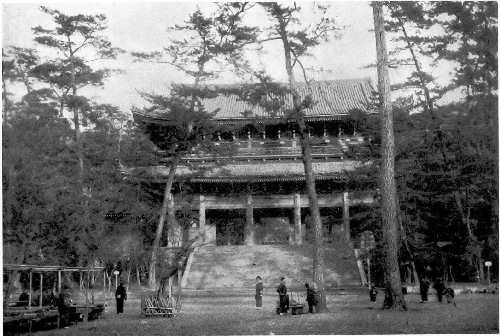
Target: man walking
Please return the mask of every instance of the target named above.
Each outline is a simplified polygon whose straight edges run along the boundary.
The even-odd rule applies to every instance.
[[[308,304],[308,309],[309,313],[313,313],[313,307],[316,306],[316,302],[317,298],[316,297],[316,293],[314,289],[310,287],[308,283],[305,284],[306,292],[306,300]]]
[[[115,296],[116,300],[117,314],[123,313],[124,306],[124,302],[127,298],[127,295],[125,287],[123,286],[123,282],[120,282],[120,283],[116,290]]]
[[[278,294],[279,294],[280,314],[281,315],[287,311],[287,304],[288,306],[287,299],[287,289],[285,283],[285,279],[286,278],[282,277],[280,283],[280,284],[277,289]]]

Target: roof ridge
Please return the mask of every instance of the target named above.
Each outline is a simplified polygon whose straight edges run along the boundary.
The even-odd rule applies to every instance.
[[[362,82],[371,82],[371,77],[359,77],[357,78],[336,79],[316,80],[311,80],[307,82],[305,81],[296,81],[297,84],[301,85],[309,83],[340,83],[351,82],[355,83]],[[236,86],[243,85],[259,84],[259,82],[237,82],[233,83],[209,83],[201,84],[201,87],[207,87],[211,86],[216,87],[232,87]],[[195,84],[190,84],[173,82],[171,86],[186,86],[191,87]],[[288,85],[288,83],[279,81],[273,83],[279,84]]]

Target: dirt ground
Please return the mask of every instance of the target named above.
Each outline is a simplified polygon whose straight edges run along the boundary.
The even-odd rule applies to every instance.
[[[264,310],[255,310],[253,298],[248,296],[214,296],[209,295],[188,297],[183,300],[182,312],[174,318],[145,318],[140,315],[140,304],[138,299],[126,301],[125,314],[117,316],[114,307],[109,307],[105,317],[97,321],[75,325],[66,329],[38,332],[37,335],[104,335],[108,336],[123,335],[197,335],[272,334],[365,334],[466,333],[499,333],[499,321],[498,296],[490,294],[464,294],[456,298],[456,307],[450,304],[436,302],[433,297],[429,303],[421,304],[417,295],[410,294],[406,297],[409,308],[406,312],[389,311],[380,309],[381,302],[371,303],[365,295],[344,295],[332,294],[328,296],[328,304],[329,312],[320,314],[288,315],[278,316],[274,311],[276,297],[270,294],[264,296]]]

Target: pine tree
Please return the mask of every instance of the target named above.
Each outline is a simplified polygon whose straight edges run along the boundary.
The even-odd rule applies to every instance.
[[[401,288],[401,280],[398,255],[399,247],[399,228],[397,203],[396,184],[394,173],[394,142],[393,115],[390,94],[390,84],[388,73],[387,52],[386,48],[383,11],[383,3],[372,2],[375,31],[377,55],[378,90],[381,100],[380,108],[381,126],[381,135],[382,139],[381,148],[381,200],[383,243],[385,255],[385,291],[384,308],[389,308],[406,310],[406,305]]]
[[[169,96],[143,93],[143,97],[150,103],[151,107],[143,111],[147,113],[153,111],[163,111],[163,117],[169,121],[170,134],[162,145],[169,155],[169,174],[165,186],[160,216],[152,249],[149,270],[149,286],[154,289],[156,282],[156,267],[159,248],[163,232],[164,223],[167,218],[168,238],[169,246],[181,246],[181,227],[176,223],[172,191],[176,170],[182,157],[194,148],[203,144],[203,139],[213,133],[213,128],[210,111],[206,111],[201,100],[217,94],[201,85],[218,75],[213,69],[220,59],[232,59],[233,63],[241,59],[241,47],[254,37],[253,30],[239,25],[247,3],[230,3],[220,7],[216,15],[212,17],[204,15],[200,10],[196,10],[183,25],[176,25],[170,29],[184,32],[188,37],[181,40],[175,40],[161,52],[143,53],[132,53],[137,59],[168,64],[190,76],[195,81],[193,85],[173,85]]]

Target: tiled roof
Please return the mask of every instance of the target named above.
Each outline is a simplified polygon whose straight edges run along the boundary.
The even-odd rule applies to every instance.
[[[373,88],[369,79],[351,79],[347,80],[316,81],[310,82],[309,86],[304,83],[298,83],[297,89],[301,97],[311,94],[315,104],[310,108],[305,110],[305,117],[309,119],[336,119],[348,115],[350,111],[356,109],[367,110],[373,95]],[[284,105],[278,112],[269,112],[259,106],[254,106],[241,100],[235,95],[221,95],[214,98],[210,98],[204,99],[203,103],[208,112],[216,111],[214,119],[222,121],[227,120],[243,120],[251,118],[282,118],[286,110],[290,109],[292,105],[292,98],[290,93],[283,97]],[[139,119],[162,120],[162,112],[158,111],[146,115],[139,112],[134,112],[134,117]],[[209,89],[217,90],[217,86],[208,86]],[[252,116],[247,115],[247,111],[252,111]],[[234,88],[238,85],[230,85]]]
[[[304,180],[304,167],[302,161],[298,160],[293,162],[287,161],[262,162],[238,164],[210,165],[199,166],[195,168],[183,166],[179,166],[176,171],[176,174],[180,180],[188,180],[192,182],[261,181],[275,181],[298,180]],[[313,162],[313,172],[318,180],[327,179],[339,179],[343,177],[346,172],[350,172],[362,166],[362,162],[356,161],[343,160],[337,161]],[[123,170],[124,174],[132,178],[140,180],[145,180],[153,182],[163,182],[167,179],[169,168],[164,166],[127,168]]]

